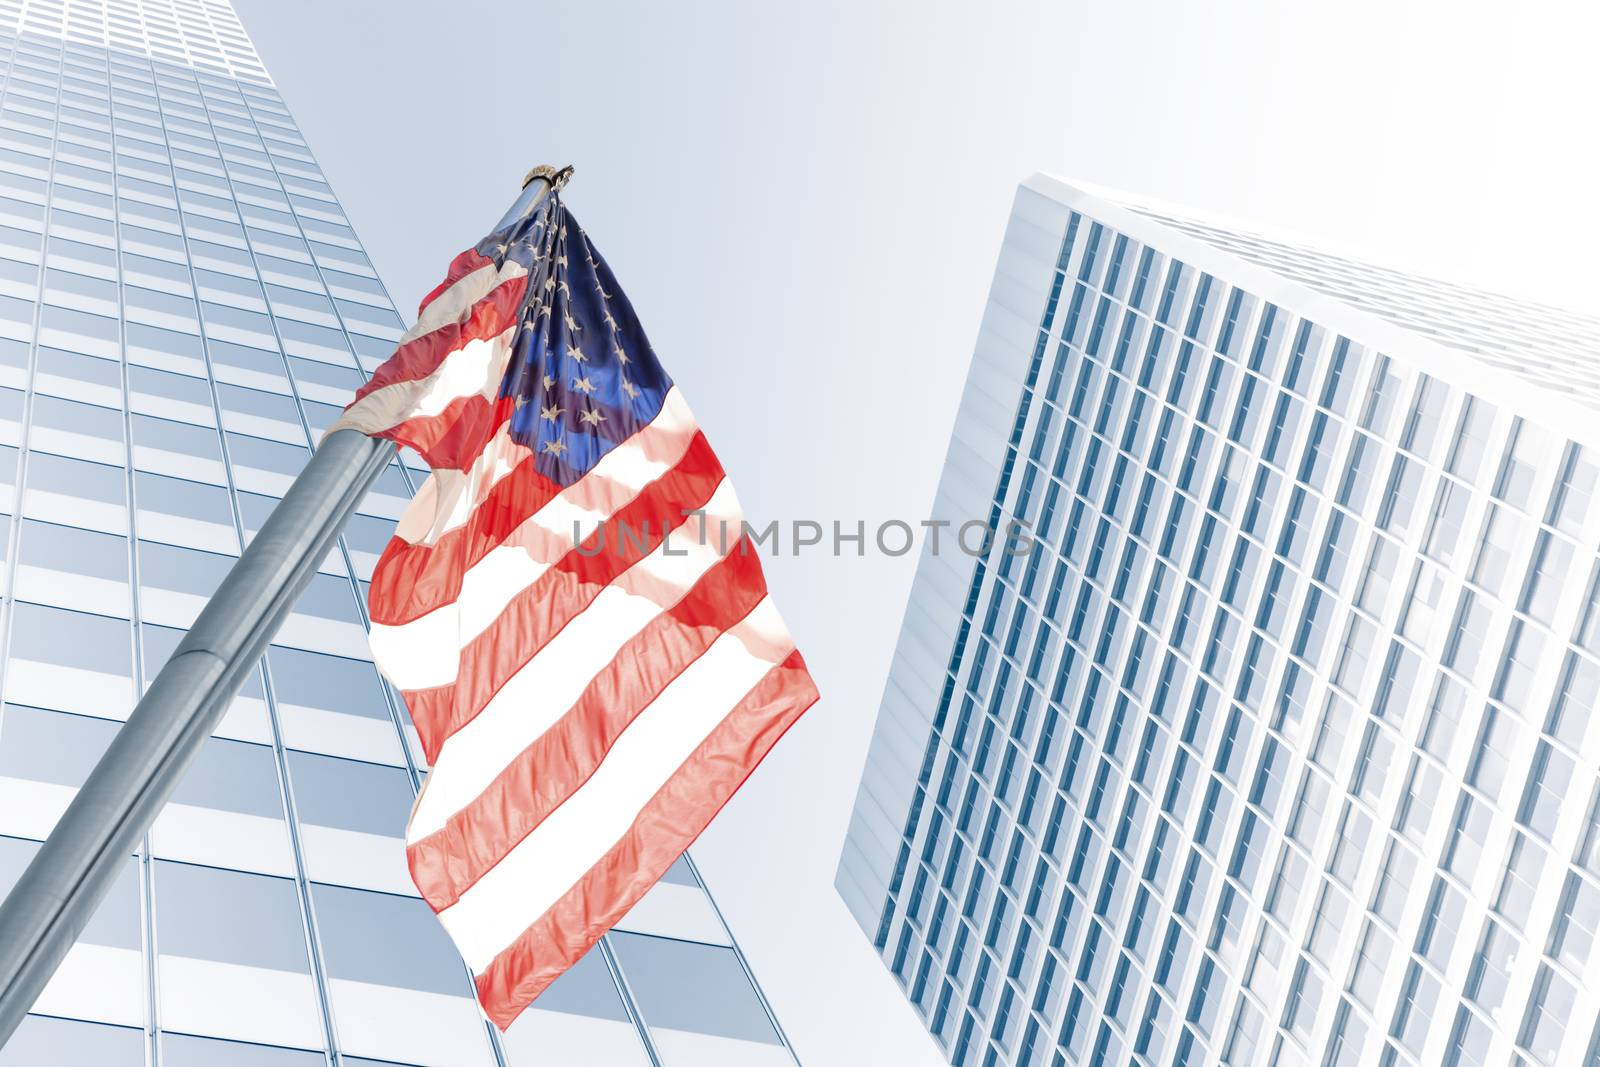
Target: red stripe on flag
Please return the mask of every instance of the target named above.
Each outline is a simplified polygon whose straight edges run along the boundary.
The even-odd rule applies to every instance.
[[[411,543],[398,536],[389,541],[373,572],[368,605],[373,623],[383,625],[401,625],[457,600],[465,571],[502,543],[523,523],[563,489],[538,472],[531,452],[512,471],[498,481],[474,508],[470,520],[447,532],[432,544]]]
[[[418,310],[419,318],[429,305],[453,285],[472,272],[485,266],[493,266],[493,260],[484,256],[474,248],[462,252],[451,261],[445,279],[421,299]]]
[[[510,419],[515,410],[515,398],[499,397],[491,401],[479,394],[454,398],[436,415],[407,419],[375,434],[401,445],[409,445],[427,460],[433,469],[465,470],[470,468],[503,423]]]
[[[527,276],[520,276],[500,284],[479,301],[460,319],[400,345],[392,356],[375,371],[369,381],[356,392],[356,402],[378,389],[401,382],[419,380],[433,373],[447,356],[474,340],[485,340],[498,336],[515,324],[527,283]]]
[[[717,638],[744,618],[767,594],[760,563],[748,539],[742,539],[683,596],[626,643],[558,722],[519,754],[469,806],[450,817],[445,827],[408,846],[408,860],[415,884],[436,911],[448,907],[591,777],[622,732],[669,684],[694,663]]]
[[[375,624],[402,625],[456,601],[465,572],[498,546],[521,543],[515,536],[532,517],[564,489],[537,472],[531,452],[513,470],[496,482],[474,508],[471,520],[428,544],[392,539],[375,569],[369,605]],[[581,491],[571,495],[589,511],[613,515],[642,491],[592,472],[574,487]],[[696,441],[696,432],[685,432],[680,439],[651,433],[647,426],[617,448],[641,446],[646,459],[679,465]],[[527,548],[534,550],[533,540],[542,540],[549,535],[531,535]]]
[[[435,689],[406,691],[404,695],[430,764],[447,738],[477,715],[497,691],[612,581],[653,549],[659,538],[684,523],[684,512],[700,508],[708,501],[725,474],[702,434],[698,434],[677,466],[652,483],[597,530],[514,597],[497,618],[462,649],[455,682]],[[632,539],[649,530],[653,542],[641,545]]]
[[[487,1015],[504,1031],[528,1004],[583,955],[634,906],[711,821],[791,725],[819,697],[798,650],[774,668],[731,711],[640,812],[627,833],[565,895],[500,954],[476,980],[479,998]]]

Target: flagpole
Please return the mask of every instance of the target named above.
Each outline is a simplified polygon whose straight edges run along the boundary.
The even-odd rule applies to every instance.
[[[0,907],[0,1047],[8,1041],[94,913],[119,872],[222,717],[250,669],[254,667],[362,497],[395,456],[392,443],[346,429],[329,433],[205,606]],[[523,186],[539,185],[518,202],[535,203],[563,174],[542,166],[529,174]]]

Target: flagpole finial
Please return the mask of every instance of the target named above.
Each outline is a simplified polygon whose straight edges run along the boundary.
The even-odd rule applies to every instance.
[[[550,182],[553,191],[560,191],[570,179],[574,172],[573,166],[569,165],[558,169],[550,165],[538,165],[528,172],[521,185],[525,188],[536,179],[543,178]]]

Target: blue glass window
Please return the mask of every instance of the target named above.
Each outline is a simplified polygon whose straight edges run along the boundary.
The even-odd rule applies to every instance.
[[[653,1027],[699,1032],[765,1043],[777,1043],[778,1039],[762,1005],[734,952],[728,948],[618,931],[609,936],[643,1017]]]
[[[154,865],[156,916],[159,951],[163,954],[309,974],[299,899],[294,883],[286,879],[157,860]]]
[[[145,1060],[145,1041],[143,1031],[127,1027],[111,1026],[38,1015],[29,1015],[23,1019],[17,1030],[0,1051],[0,1067],[40,1067],[47,1064],[51,1067],[143,1067]]]
[[[332,977],[380,985],[395,986],[466,997],[472,993],[465,967],[436,916],[421,899],[315,883],[312,887],[312,899],[317,915],[327,970]]]

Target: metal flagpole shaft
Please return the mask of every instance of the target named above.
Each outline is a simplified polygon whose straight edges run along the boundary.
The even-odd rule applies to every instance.
[[[113,883],[122,859],[133,852],[298,598],[361,498],[395,455],[393,444],[347,429],[328,434],[160,671],[0,909],[0,1046],[4,1045],[37,998]],[[552,188],[562,186],[572,170],[538,167],[523,181],[523,192],[500,226],[524,214]]]
[[[225,712],[230,701],[329,551],[350,513],[394,455],[394,445],[351,429],[330,433],[230,571],[122,727],[0,909],[0,1045],[4,1045],[49,980],[117,876],[122,859],[131,854]]]

